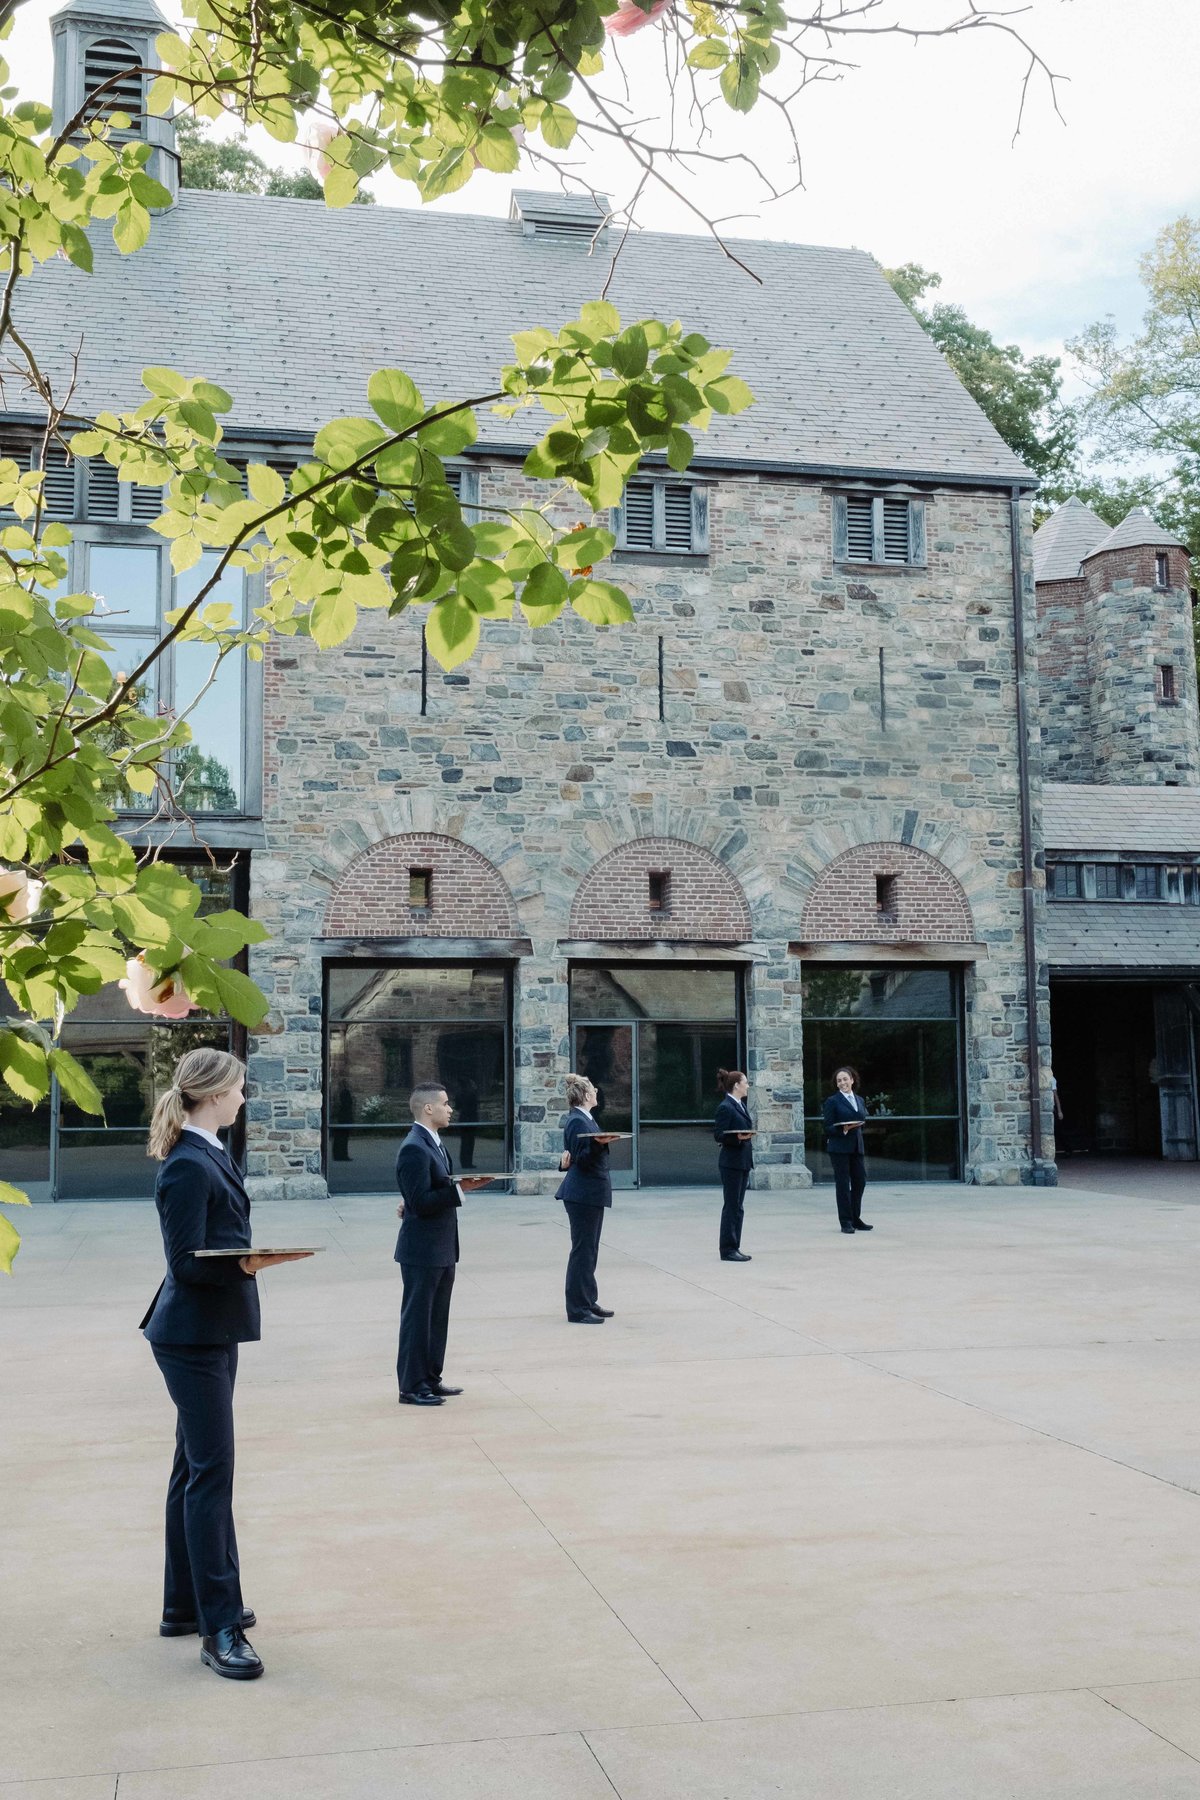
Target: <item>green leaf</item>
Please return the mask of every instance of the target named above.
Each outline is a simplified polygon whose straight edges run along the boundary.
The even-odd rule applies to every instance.
[[[571,532],[561,539],[556,547],[556,559],[563,568],[574,570],[588,568],[606,558],[614,549],[616,540],[614,534],[602,528],[593,526]]]
[[[511,619],[515,595],[512,579],[492,561],[477,560],[466,567],[459,576],[458,588],[481,617]]]
[[[426,621],[425,638],[429,652],[444,670],[449,671],[472,655],[480,639],[480,617],[466,599],[452,593],[433,605]]]
[[[408,375],[399,369],[385,368],[372,373],[368,385],[368,398],[373,410],[391,432],[404,431],[424,414],[425,406],[419,391]]]
[[[21,1243],[19,1234],[9,1220],[0,1214],[0,1269],[11,1276],[14,1260]],[[0,1183],[0,1200],[4,1200],[6,1204],[21,1203],[28,1203],[27,1197],[7,1183]]]
[[[419,185],[423,200],[428,202],[458,190],[470,179],[475,167],[475,159],[466,148],[460,146],[449,150],[421,175]]]
[[[252,1028],[260,1024],[268,1012],[268,1004],[262,993],[250,978],[238,970],[224,968],[218,965],[211,970],[212,978],[224,1010],[239,1023]]]
[[[164,208],[172,205],[172,197],[169,190],[142,170],[138,170],[131,178],[130,185],[131,191],[136,200],[148,208]]]
[[[566,577],[555,564],[544,562],[532,570],[523,587],[520,602],[523,612],[531,627],[537,628],[545,625],[557,618],[567,600],[568,588]]]
[[[620,589],[609,583],[586,580],[580,583],[571,583],[569,596],[572,607],[581,616],[598,627],[631,622],[634,616],[632,607],[627,597]]]
[[[724,414],[738,413],[753,404],[754,396],[747,384],[738,377],[725,376],[708,384],[704,389],[705,397],[716,412]]]
[[[179,398],[188,392],[189,385],[185,378],[172,369],[161,366],[153,366],[142,369],[142,384],[152,393],[160,397]],[[91,454],[81,448],[79,454]]]
[[[286,485],[280,473],[266,464],[251,462],[248,467],[247,478],[250,494],[262,507],[273,508],[281,504],[287,497]]]
[[[45,1050],[26,1037],[11,1031],[0,1033],[0,1074],[8,1087],[21,1099],[36,1102],[44,1098],[49,1090],[49,1075]]]
[[[702,39],[694,45],[687,58],[688,66],[695,69],[710,70],[724,67],[729,58],[729,48],[719,40],[709,37]]]
[[[215,413],[229,412],[233,406],[233,398],[228,392],[216,384],[203,379],[198,379],[192,383],[192,392],[194,397]]]
[[[606,301],[588,301],[581,307],[580,322],[595,340],[612,336],[620,332],[621,326],[620,316],[616,308]]]
[[[575,116],[567,107],[548,101],[543,108],[540,123],[541,134],[548,145],[554,148],[568,148],[575,137],[578,128]]]
[[[673,427],[669,433],[667,451],[668,464],[674,471],[681,472],[687,469],[694,453],[694,440],[689,432],[680,427]]]
[[[335,592],[318,596],[313,602],[309,617],[310,634],[321,649],[330,649],[342,643],[351,636],[357,622],[357,607],[355,602],[340,588]]]
[[[317,435],[314,444],[315,454],[332,468],[340,469],[356,462],[385,441],[387,435],[374,420],[361,417],[336,419],[323,427]]]
[[[728,105],[735,111],[746,112],[752,110],[758,98],[760,81],[760,73],[758,65],[742,55],[727,63],[720,73],[720,86]]]
[[[335,165],[330,167],[324,181],[324,196],[327,209],[340,209],[352,203],[358,191],[359,179],[355,172],[347,166]]]
[[[28,1195],[5,1180],[0,1179],[0,1204],[29,1206],[31,1203]]]
[[[104,1102],[99,1090],[88,1073],[68,1051],[57,1049],[50,1052],[49,1064],[66,1096],[83,1111],[89,1114],[104,1116]]]
[[[641,325],[636,324],[627,328],[616,340],[613,347],[613,359],[616,370],[625,379],[634,379],[645,371],[648,359],[648,345],[646,335]]]
[[[119,206],[114,220],[113,233],[114,241],[122,254],[132,254],[143,248],[148,239],[150,231],[150,216],[147,210],[135,200],[131,199]]]
[[[520,157],[520,150],[512,132],[499,125],[491,124],[484,127],[474,145],[474,151],[480,165],[487,170],[498,173],[510,173],[518,168]]]
[[[91,244],[84,230],[77,225],[65,221],[60,224],[63,247],[70,261],[89,274],[93,272],[93,256]]]

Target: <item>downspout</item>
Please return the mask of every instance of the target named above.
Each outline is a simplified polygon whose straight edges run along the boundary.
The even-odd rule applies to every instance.
[[[1030,774],[1027,676],[1020,533],[1021,489],[1014,485],[1010,491],[1010,524],[1016,708],[1021,847],[1022,903],[1029,1082],[1031,1156],[1036,1165],[1043,1159],[1042,1106],[1037,997],[1038,993],[1035,903],[1035,869]]]

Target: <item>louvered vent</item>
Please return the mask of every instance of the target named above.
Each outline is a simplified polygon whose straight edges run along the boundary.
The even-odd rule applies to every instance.
[[[463,484],[463,471],[459,466],[445,469],[445,475],[447,484],[456,497],[461,500]]]
[[[0,440],[0,458],[15,462],[22,473],[27,472],[32,465],[32,453],[30,444]],[[12,508],[0,508],[0,517],[7,521],[11,520],[16,516]]]
[[[647,482],[634,482],[627,485],[623,500],[623,523],[622,544],[626,549],[653,549],[653,485]]]
[[[534,220],[533,234],[536,238],[589,243],[597,234],[601,223],[599,219],[587,220]]]
[[[667,550],[678,552],[690,551],[693,546],[693,524],[692,489],[685,487],[667,485],[664,490],[664,545]]]
[[[873,502],[870,496],[852,495],[847,497],[847,558],[852,561],[869,562],[873,560],[874,547],[873,524]]]
[[[131,489],[131,519],[138,523],[151,523],[159,516],[163,509],[163,488],[134,484]]]
[[[93,117],[106,117],[115,111],[130,116],[132,132],[141,130],[143,101],[143,79],[140,72],[141,58],[133,45],[118,39],[106,38],[95,41],[88,46],[85,56],[84,79],[85,93],[89,96],[104,88],[91,111]]]
[[[44,468],[43,493],[44,511],[46,516],[59,519],[73,519],[76,514],[76,484],[75,465],[61,445],[51,442],[47,447]]]
[[[883,506],[884,561],[906,563],[910,560],[909,537],[909,504],[908,500],[884,498]]]
[[[120,499],[119,484],[116,469],[104,460],[93,458],[87,463],[87,519],[99,522],[118,522],[120,513]]]

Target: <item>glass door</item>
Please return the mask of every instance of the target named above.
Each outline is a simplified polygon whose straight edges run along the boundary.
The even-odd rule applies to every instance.
[[[577,1023],[573,1030],[573,1068],[593,1082],[598,1096],[593,1116],[604,1131],[634,1133],[637,1113],[637,1065],[634,1024]],[[610,1172],[613,1188],[632,1188],[638,1181],[637,1137],[633,1134],[628,1141],[610,1146]]]

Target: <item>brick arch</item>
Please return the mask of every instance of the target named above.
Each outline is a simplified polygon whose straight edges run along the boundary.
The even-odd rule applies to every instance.
[[[601,858],[580,882],[571,907],[569,933],[574,940],[693,940],[743,942],[753,937],[750,909],[740,883],[713,853],[679,838],[647,836],[620,845]],[[669,879],[665,909],[652,911],[648,903],[649,875],[665,873]]]
[[[815,879],[802,914],[801,934],[808,942],[974,942],[975,932],[970,904],[960,882],[939,859],[907,843],[882,841],[857,845],[836,856]],[[891,878],[891,916],[879,912],[877,877]]]
[[[458,839],[436,833],[416,832],[391,835],[373,844],[348,863],[326,907],[324,933],[332,937],[511,937],[519,934],[517,911],[509,886],[486,856]],[[421,911],[410,904],[409,875],[412,868],[431,870],[430,908]]]

